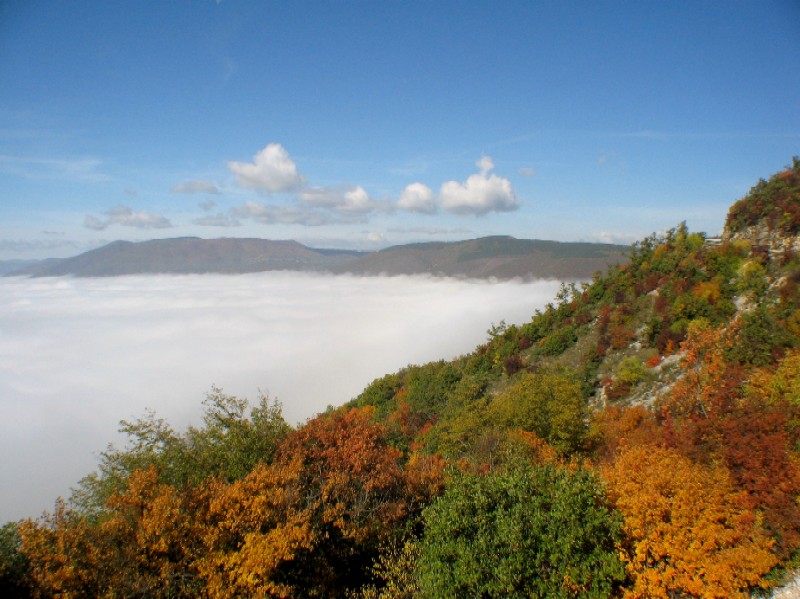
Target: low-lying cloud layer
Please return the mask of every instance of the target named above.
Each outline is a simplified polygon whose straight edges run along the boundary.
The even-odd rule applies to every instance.
[[[0,451],[5,457],[0,468],[0,522],[39,514],[96,466],[97,454],[110,442],[121,443],[116,431],[120,420],[141,417],[149,407],[179,430],[200,422],[201,402],[213,384],[222,387],[225,392],[255,400],[260,389],[283,403],[285,417],[294,424],[357,395],[371,380],[404,366],[463,354],[485,340],[489,326],[502,320],[521,324],[556,294],[558,282],[494,283],[415,277],[366,278],[307,275],[295,273],[264,273],[239,276],[170,276],[99,279],[0,279],[0,396],[4,413],[0,425]]]

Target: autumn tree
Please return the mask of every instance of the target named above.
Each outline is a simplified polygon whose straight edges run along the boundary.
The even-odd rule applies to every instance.
[[[0,528],[0,596],[9,597],[26,597],[30,595],[29,562],[26,556],[21,552],[21,539],[19,533],[19,524],[15,522],[8,522]]]
[[[767,368],[761,369],[753,373],[747,384],[747,391],[748,395],[761,402],[775,407],[783,411],[787,416],[787,433],[795,449],[800,449],[800,350],[795,349],[788,352],[775,369]]]
[[[201,536],[205,551],[198,558],[196,567],[205,584],[205,595],[215,599],[249,596],[285,598],[295,596],[295,583],[286,576],[286,569],[301,552],[310,550],[318,540],[311,526],[311,514],[304,508],[299,483],[301,464],[298,460],[279,465],[259,464],[243,479],[229,483],[222,481],[210,481],[206,490],[209,498],[207,510],[201,516]]]
[[[707,418],[711,415],[725,410],[739,385],[743,382],[745,373],[738,365],[730,362],[725,355],[732,346],[736,330],[735,324],[728,328],[720,327],[712,327],[706,320],[700,320],[693,323],[689,329],[688,338],[682,345],[682,366],[685,373],[670,390],[668,394],[659,399],[657,408],[675,418],[698,417]]]
[[[300,465],[297,482],[297,505],[292,509],[307,515],[313,542],[310,548],[294,559],[287,572],[287,579],[314,588],[316,592],[330,597],[345,588],[357,588],[368,576],[368,570],[380,544],[401,532],[406,523],[412,522],[438,488],[442,470],[439,465],[421,457],[404,462],[402,453],[388,443],[384,426],[373,421],[373,408],[351,409],[339,410],[312,420],[289,436],[279,450],[273,466],[283,467],[296,462]]]
[[[171,486],[158,482],[155,468],[132,472],[127,490],[111,497],[108,501],[101,522],[94,522],[85,516],[70,510],[62,503],[57,503],[54,513],[38,521],[26,521],[21,526],[22,548],[31,565],[31,573],[37,588],[43,594],[95,597],[194,597],[202,586],[193,563],[200,550],[196,524],[200,512],[192,491],[179,492]]]
[[[641,405],[626,406],[608,405],[604,409],[594,411],[591,415],[590,434],[590,441],[596,461],[603,463],[612,461],[617,452],[626,447],[649,445],[657,445],[661,443],[663,435],[655,416],[651,410]]]
[[[103,597],[107,591],[108,563],[109,556],[102,543],[98,542],[98,530],[85,517],[70,510],[64,501],[58,500],[53,512],[37,520],[24,520],[20,524],[21,551],[28,560],[30,577],[34,590],[34,596],[45,597],[57,596],[70,597]]]
[[[96,515],[115,492],[121,492],[126,486],[130,475],[137,470],[156,469],[160,482],[178,486],[188,483],[198,484],[209,476],[219,476],[227,480],[235,480],[245,475],[259,462],[270,462],[275,451],[290,430],[282,415],[280,404],[262,395],[257,405],[251,408],[248,416],[249,401],[226,394],[215,386],[204,401],[203,427],[191,427],[184,433],[177,432],[164,420],[151,411],[135,421],[122,421],[120,431],[129,437],[127,447],[120,449],[111,445],[102,453],[98,471],[84,478],[71,498],[72,503],[86,513]]]
[[[146,470],[135,471],[130,477],[128,488],[123,492],[112,496],[107,503],[106,515],[97,528],[98,550],[107,553],[109,596],[189,597],[197,594],[202,585],[195,566],[196,557],[203,552],[198,526],[203,508],[204,498],[195,488],[187,487],[180,489],[158,481],[158,474],[153,466]]]
[[[773,543],[761,528],[757,514],[743,506],[743,493],[735,492],[726,469],[695,464],[674,450],[651,447],[633,447],[621,452],[613,463],[603,469],[603,475],[610,485],[610,498],[624,517],[624,531],[628,542],[627,567],[634,584],[625,593],[630,598],[665,598],[677,596],[727,599],[749,597],[749,590],[763,583],[763,576],[778,562],[771,550]]]
[[[781,559],[785,559],[800,548],[800,471],[796,457],[791,454],[792,443],[787,434],[787,411],[778,406],[765,404],[756,398],[748,397],[733,409],[711,420],[708,426],[710,436],[717,441],[714,453],[719,456],[730,472],[732,481],[736,488],[744,491],[744,505],[763,514],[764,527],[776,540],[776,552]]]
[[[775,537],[777,554],[783,559],[800,547],[800,471],[792,454],[798,438],[794,421],[800,413],[792,397],[793,382],[792,365],[797,359],[793,353],[783,360],[775,372],[770,369],[748,370],[736,361],[729,360],[732,350],[740,345],[738,323],[727,328],[696,327],[684,345],[686,374],[661,401],[665,418],[662,434],[664,442],[698,463],[722,463],[728,470],[734,488],[745,492],[743,499],[748,507],[763,514],[765,528]]]

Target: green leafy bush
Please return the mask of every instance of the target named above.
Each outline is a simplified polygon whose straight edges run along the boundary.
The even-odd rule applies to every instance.
[[[488,408],[488,421],[495,426],[508,429],[520,429],[535,433],[563,454],[577,451],[581,446],[586,432],[585,417],[588,410],[581,382],[575,373],[565,370],[545,370],[534,373],[523,373],[517,381],[492,401]]]
[[[647,371],[643,363],[632,355],[623,359],[618,365],[615,370],[615,379],[622,383],[630,386],[634,386],[646,378]]]
[[[612,596],[625,575],[617,550],[621,537],[621,518],[607,506],[599,482],[586,471],[571,472],[548,465],[532,468],[527,467],[485,475],[462,476],[453,481],[444,494],[424,511],[425,529],[418,562],[418,581],[422,596],[440,599],[470,597],[545,597],[554,599],[573,597],[599,598]]]

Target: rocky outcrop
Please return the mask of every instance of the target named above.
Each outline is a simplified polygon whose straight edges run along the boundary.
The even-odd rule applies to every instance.
[[[722,236],[722,240],[742,240],[746,241],[754,248],[760,248],[768,251],[770,255],[782,255],[788,252],[796,252],[800,253],[800,236],[789,234],[770,226],[767,222],[763,221],[756,224],[744,228],[739,231],[733,233],[726,227]]]

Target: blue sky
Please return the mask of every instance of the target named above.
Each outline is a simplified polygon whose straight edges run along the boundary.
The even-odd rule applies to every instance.
[[[113,240],[180,236],[290,238],[318,247],[374,248],[420,240],[454,240],[496,234],[527,238],[629,242],[687,221],[691,229],[718,233],[728,208],[758,180],[779,170],[800,152],[800,5],[797,1],[529,2],[334,0],[325,2],[220,0],[108,2],[2,0],[0,14],[0,259],[73,255]]]

